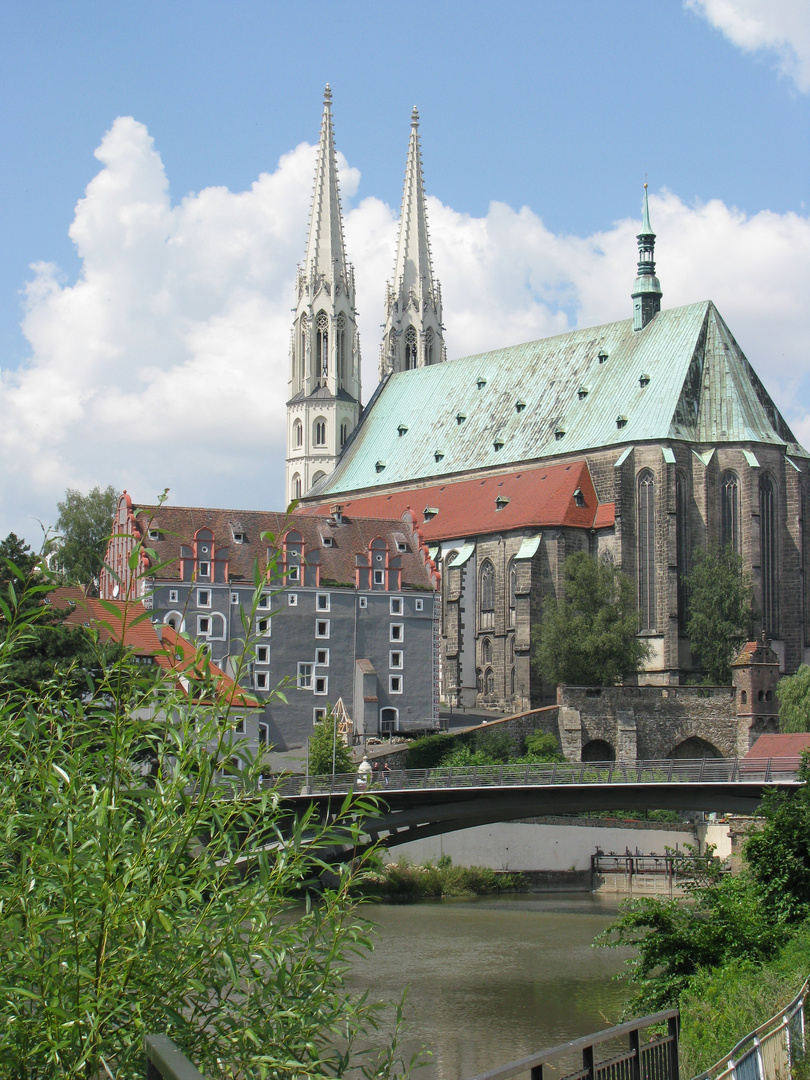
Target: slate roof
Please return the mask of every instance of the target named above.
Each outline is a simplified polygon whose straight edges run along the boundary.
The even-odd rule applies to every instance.
[[[397,491],[389,494],[362,495],[339,503],[345,513],[355,518],[378,515],[403,517],[411,510],[421,534],[426,540],[452,539],[486,533],[532,527],[569,527],[587,528],[612,526],[615,521],[615,505],[611,503],[599,506],[587,463],[581,461],[527,468],[520,471]],[[577,503],[575,492],[580,492],[581,506]],[[324,504],[317,508],[321,513],[329,507]]]
[[[305,551],[320,550],[320,579],[354,584],[357,554],[368,552],[371,541],[378,537],[385,540],[390,552],[402,558],[402,587],[433,588],[416,541],[411,540],[401,522],[370,517],[346,520],[339,524],[329,516],[298,512],[290,516],[281,513],[210,508],[159,506],[138,506],[133,499],[137,523],[146,540],[147,547],[155,551],[158,565],[166,563],[159,571],[160,580],[178,580],[180,545],[190,545],[198,529],[207,528],[213,533],[216,552],[228,549],[229,581],[252,582],[255,560],[263,568],[267,562],[267,549],[273,546],[273,539],[262,539],[268,533],[280,543],[283,532],[293,528],[302,535]],[[400,554],[397,550],[397,540],[408,543],[408,550]],[[234,540],[233,531],[244,533],[244,541],[238,544]],[[147,536],[147,530],[158,530],[157,540]],[[331,538],[331,547],[323,544],[326,537]]]
[[[377,488],[422,479],[439,479],[476,469],[501,468],[545,458],[646,441],[681,440],[711,445],[721,442],[782,444],[791,455],[808,457],[787,426],[711,301],[662,311],[642,330],[635,333],[630,319],[392,375],[381,388],[346,447],[335,471],[307,493],[315,497]]]

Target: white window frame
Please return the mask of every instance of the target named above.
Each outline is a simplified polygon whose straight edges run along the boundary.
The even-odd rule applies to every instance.
[[[326,719],[327,713],[327,707],[315,707],[313,710],[313,726]]]
[[[385,585],[385,571],[381,569],[376,569],[376,567],[373,571],[373,584],[378,585]]]
[[[318,639],[330,639],[331,620],[327,619],[317,619],[315,625],[315,637]]]
[[[328,695],[328,676],[324,675],[315,675],[313,681],[313,694],[320,696],[324,696]]]
[[[390,597],[390,615],[403,615],[403,597]]]
[[[389,653],[389,668],[393,670],[400,671],[404,669],[404,655],[402,650],[391,650]],[[395,662],[398,657],[399,663]]]
[[[289,565],[287,569],[286,580],[289,582],[300,582],[300,568],[299,564]]]
[[[207,638],[211,633],[212,620],[210,615],[198,615],[197,620],[197,636]],[[203,623],[207,624],[207,628],[203,630]]]
[[[255,659],[255,663],[264,665],[270,663],[269,654],[269,645],[257,645],[255,652],[256,654]]]
[[[398,674],[394,675],[389,675],[389,694],[403,694],[403,676]]]
[[[289,593],[288,596],[288,606],[297,606],[298,602],[298,595],[295,593]]]
[[[304,690],[311,690],[313,686],[314,663],[308,662],[298,662],[297,667],[297,674],[296,683],[297,689]]]
[[[198,561],[198,569],[197,576],[210,578],[210,561]]]
[[[330,662],[330,651],[328,648],[320,649],[320,648],[316,650],[316,658],[315,662],[316,666],[324,666],[328,667]]]
[[[368,605],[368,596],[359,596],[359,607],[365,609]]]
[[[415,611],[420,612],[424,610],[424,598],[415,598]]]
[[[269,673],[263,671],[261,672],[254,672],[254,688],[260,690],[265,690],[269,689]]]
[[[269,615],[264,615],[264,616],[257,618],[255,622],[256,635],[267,637],[271,636],[272,622]],[[263,629],[261,624],[265,624]]]
[[[238,592],[230,592],[230,603],[233,605],[239,603],[239,596]]]
[[[241,531],[234,531],[233,534],[234,543],[240,545],[244,544],[245,538],[245,533]]]
[[[148,536],[149,540],[156,541],[160,540],[160,532],[159,528],[150,528],[148,531]]]
[[[268,749],[269,751],[271,745],[270,740],[270,725],[266,723],[258,722],[257,745],[261,748]]]
[[[269,610],[272,602],[272,598],[270,594],[262,594],[258,602],[257,609],[263,611]]]
[[[179,603],[179,590],[175,589],[169,589],[169,603],[174,604]]]
[[[316,595],[316,612],[330,612],[331,608],[331,595],[328,593],[317,592]]]
[[[389,623],[389,641],[393,642],[402,643],[404,640],[404,623]]]
[[[205,609],[211,609],[211,589],[197,589],[197,607]]]
[[[224,615],[218,612],[213,612],[210,617],[211,619],[211,631],[209,636],[213,640],[226,640],[227,636],[227,623]],[[218,624],[221,628],[221,633],[215,633],[215,628]]]
[[[246,721],[244,716],[234,717],[234,733],[240,735],[246,734]]]

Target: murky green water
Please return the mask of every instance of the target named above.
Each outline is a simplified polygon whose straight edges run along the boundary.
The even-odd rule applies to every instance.
[[[355,962],[354,986],[369,989],[372,998],[392,1000],[408,986],[409,1053],[424,1044],[433,1054],[426,1068],[417,1070],[417,1080],[462,1080],[522,1056],[616,1024],[627,991],[611,977],[621,969],[628,952],[590,948],[594,939],[615,917],[617,904],[585,894],[532,895],[454,900],[406,905],[379,905],[370,912],[379,929],[374,955]]]

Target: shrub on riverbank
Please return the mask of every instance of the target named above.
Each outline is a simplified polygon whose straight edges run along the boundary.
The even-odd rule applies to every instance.
[[[484,895],[521,889],[523,882],[522,874],[503,874],[486,867],[469,867],[453,866],[450,856],[442,856],[436,864],[416,865],[404,859],[378,868],[363,877],[363,892],[369,896],[388,899],[410,899],[435,898],[468,895]]]

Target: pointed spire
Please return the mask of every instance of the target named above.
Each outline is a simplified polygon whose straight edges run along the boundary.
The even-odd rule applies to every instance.
[[[413,291],[421,307],[424,299],[433,299],[434,288],[419,133],[419,110],[414,106],[411,116],[411,130],[402,201],[398,242],[393,279],[394,293],[404,307]]]
[[[331,109],[332,95],[330,85],[326,84],[324,95],[324,104],[317,158],[314,191],[304,269],[306,279],[310,282],[321,275],[331,284],[346,276],[346,261]]]
[[[642,330],[660,310],[662,294],[660,283],[655,274],[654,250],[656,237],[650,222],[648,198],[648,186],[645,182],[642,224],[641,232],[637,236],[639,255],[637,276],[631,296],[634,302],[634,331]]]

